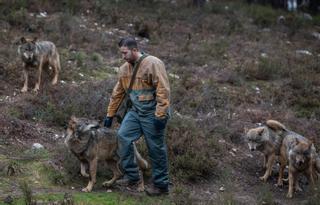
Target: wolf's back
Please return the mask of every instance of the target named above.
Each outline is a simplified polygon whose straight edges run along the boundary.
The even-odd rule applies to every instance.
[[[57,54],[57,50],[55,44],[53,42],[47,41],[40,41],[36,43],[36,46],[38,51],[37,51],[39,55],[46,55],[53,56]]]

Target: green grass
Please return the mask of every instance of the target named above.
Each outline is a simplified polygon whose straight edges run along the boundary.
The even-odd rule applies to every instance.
[[[119,193],[109,193],[106,192],[102,193],[77,193],[73,194],[73,198],[76,205],[157,205],[167,205],[171,204],[169,197],[159,197],[153,198],[146,196],[134,196],[126,195]],[[45,203],[52,202],[62,201],[64,194],[43,194],[39,195],[34,195],[32,200],[36,199],[38,201],[40,200]],[[13,205],[25,205],[25,202],[23,198],[14,199]],[[4,205],[4,203],[0,201],[0,205]]]

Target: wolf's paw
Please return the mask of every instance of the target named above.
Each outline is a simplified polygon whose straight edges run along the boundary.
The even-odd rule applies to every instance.
[[[264,176],[263,176],[259,178],[261,179],[259,180],[263,180],[261,181],[266,182],[268,177]]]
[[[85,173],[81,173],[82,176],[88,178],[89,178],[89,174]]]
[[[292,198],[293,197],[292,193],[289,193],[285,196],[288,198]]]
[[[113,180],[108,180],[110,181],[106,181],[102,183],[102,186],[106,187],[110,187],[114,182]]]
[[[138,192],[144,192],[145,190],[145,189],[144,185],[139,185],[137,189]]]
[[[52,80],[51,84],[54,85],[56,85],[58,81],[56,80],[58,79],[53,79],[55,80]]]
[[[34,86],[36,87],[32,90],[37,93],[39,90],[39,86]]]
[[[85,193],[91,192],[92,189],[91,189],[87,187],[84,188],[80,191],[85,192],[87,192]]]
[[[28,88],[27,87],[23,87],[21,90],[22,94],[23,93],[27,92]]]

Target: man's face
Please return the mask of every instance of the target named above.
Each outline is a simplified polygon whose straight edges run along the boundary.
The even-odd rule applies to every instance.
[[[134,63],[136,61],[137,57],[137,49],[134,48],[130,50],[128,47],[122,46],[121,48],[120,46],[120,51],[123,59],[130,63]]]

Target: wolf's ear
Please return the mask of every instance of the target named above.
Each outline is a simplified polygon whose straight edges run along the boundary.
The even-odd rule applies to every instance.
[[[38,39],[37,37],[34,37],[32,41],[32,43],[36,43]]]
[[[24,38],[26,37],[21,37],[20,39],[20,43],[23,44],[27,42],[28,41]]]
[[[245,135],[249,130],[245,125],[244,130]]]
[[[258,131],[258,135],[261,136],[263,134],[264,130],[264,128],[262,128],[262,129]]]
[[[76,122],[77,120],[76,116],[74,115],[72,115],[70,119],[71,121]]]

